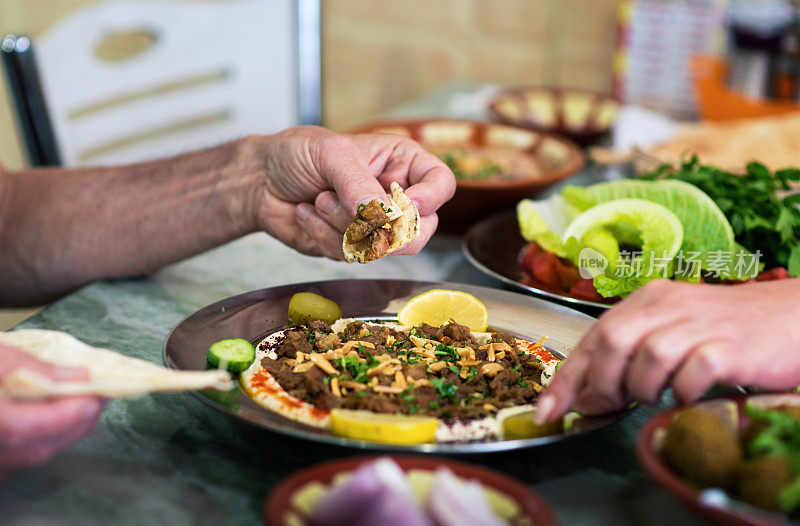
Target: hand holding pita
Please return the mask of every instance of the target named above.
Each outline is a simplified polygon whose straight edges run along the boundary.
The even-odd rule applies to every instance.
[[[317,127],[296,127],[268,137],[253,137],[254,147],[262,157],[266,176],[258,214],[262,229],[305,254],[343,259],[342,235],[355,216],[359,205],[376,199],[390,207],[388,192],[392,182],[399,184],[417,207],[421,217],[417,239],[398,250],[395,254],[410,254],[418,252],[428,241],[438,225],[436,210],[453,196],[456,182],[451,171],[435,156],[427,152],[417,143],[409,139],[389,134],[340,135]]]
[[[16,470],[45,461],[89,432],[95,424],[103,408],[103,400],[93,396],[69,396],[40,400],[21,400],[0,395],[0,480]],[[24,369],[46,377],[55,382],[65,381],[80,382],[87,378],[86,371],[79,369],[57,368],[15,348],[0,343],[0,380],[17,371]]]

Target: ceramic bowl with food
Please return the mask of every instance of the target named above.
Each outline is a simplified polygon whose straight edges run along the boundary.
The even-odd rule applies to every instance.
[[[489,526],[512,525],[528,525],[553,526],[557,524],[554,512],[543,498],[520,482],[496,471],[449,459],[401,455],[389,457],[357,457],[331,461],[310,467],[292,475],[274,487],[264,502],[263,515],[266,523],[275,526],[291,525],[306,526],[363,526],[377,524],[384,526],[417,526],[463,524],[479,524]]]
[[[797,462],[800,451],[800,393],[778,394],[734,395],[704,400],[688,408],[672,409],[659,413],[648,421],[638,437],[636,451],[640,462],[647,473],[660,485],[706,519],[718,524],[752,526],[794,524],[800,514],[800,467]]]
[[[582,146],[593,144],[605,136],[610,130],[617,118],[621,105],[612,97],[586,90],[569,88],[523,87],[504,90],[491,101],[489,110],[493,117],[502,122],[534,129],[557,133],[570,138]]]
[[[584,166],[583,154],[576,145],[563,137],[509,125],[479,121],[437,118],[425,119],[386,121],[365,125],[356,129],[354,133],[389,133],[411,138],[444,161],[453,171],[457,179],[457,190],[453,199],[439,210],[440,223],[452,229],[463,230],[476,220],[495,211],[511,207],[522,198],[536,196],[549,186],[574,174]]]

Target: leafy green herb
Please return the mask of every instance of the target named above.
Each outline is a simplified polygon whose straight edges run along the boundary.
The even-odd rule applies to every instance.
[[[223,305],[221,308],[221,312],[225,313],[223,312],[225,312],[225,308]]]
[[[732,226],[736,241],[751,252],[760,251],[767,268],[778,266],[786,267],[791,277],[800,277],[800,210],[797,206],[800,202],[800,195],[796,194],[780,198],[776,192],[791,190],[790,182],[800,181],[800,169],[789,168],[772,172],[763,164],[755,162],[747,163],[744,175],[738,175],[710,165],[702,165],[694,155],[676,170],[667,164],[642,177],[646,179],[678,179],[700,188],[715,201]]]
[[[467,377],[466,382],[469,383],[474,380],[474,378],[478,371],[478,368],[475,366],[471,366],[468,371],[467,373]]]
[[[781,490],[778,495],[778,500],[783,511],[789,514],[800,506],[800,419],[778,410],[760,409],[747,405],[745,409],[749,417],[754,421],[764,422],[768,425],[753,438],[747,446],[748,456],[752,457],[775,456],[787,458],[790,463],[795,474],[795,479]]]
[[[366,353],[368,357],[366,363],[360,363],[358,356],[346,356],[334,360],[334,364],[341,368],[346,369],[350,374],[355,382],[366,383],[369,379],[367,373],[368,370],[372,367],[379,364],[378,360],[374,359],[368,351]]]
[[[355,394],[356,397],[361,398],[365,396],[366,396],[366,392],[362,390],[363,391],[357,391]]]
[[[520,379],[518,383],[520,383],[518,384],[524,388],[526,388],[528,387],[528,383],[523,381]]]
[[[444,361],[452,362],[454,363],[459,361],[460,357],[455,347],[451,345],[440,344],[434,349],[434,355],[443,357]]]
[[[453,365],[448,365],[447,368],[452,372],[457,375],[460,373],[460,369],[457,366]]]
[[[456,386],[451,383],[439,378],[435,378],[430,380],[430,381],[437,390],[439,396],[443,398],[448,398],[451,402],[456,403]]]
[[[428,403],[428,407],[433,410],[439,409],[440,406],[438,402],[436,401],[431,401]]]
[[[364,204],[359,204],[357,208],[357,214],[360,214],[366,207],[366,205]]]
[[[503,173],[503,169],[498,165],[489,159],[484,159],[479,168],[475,169],[463,169],[463,162],[465,155],[458,152],[447,152],[438,156],[450,169],[457,180],[486,180]]]
[[[404,401],[409,402],[413,401],[415,399],[414,388],[413,386],[408,386],[401,392],[400,396]]]

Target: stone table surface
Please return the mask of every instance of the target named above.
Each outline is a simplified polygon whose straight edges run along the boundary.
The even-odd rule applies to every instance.
[[[89,436],[44,465],[15,474],[0,485],[0,524],[17,526],[40,525],[259,525],[262,501],[272,486],[289,474],[320,461],[359,454],[357,450],[319,445],[277,435],[227,418],[188,394],[155,394],[132,400],[110,400],[98,425]],[[498,283],[471,268],[461,253],[459,237],[437,235],[419,255],[387,258],[364,267],[300,255],[264,234],[254,234],[141,278],[93,283],[56,302],[18,327],[55,329],[67,332],[93,345],[110,348],[160,364],[163,341],[172,327],[200,307],[223,298],[261,288],[299,282],[344,278],[379,278],[441,280],[499,287]],[[641,407],[619,422],[595,433],[559,444],[513,452],[466,456],[459,459],[493,468],[520,479],[542,494],[553,506],[562,524],[665,525],[700,522],[668,494],[651,483],[638,465],[632,450],[639,428],[658,409]],[[466,90],[463,86],[449,86],[409,106],[404,113],[427,112]],[[587,183],[596,180],[598,176],[587,169],[569,182]],[[449,113],[458,114],[458,108],[448,108]]]

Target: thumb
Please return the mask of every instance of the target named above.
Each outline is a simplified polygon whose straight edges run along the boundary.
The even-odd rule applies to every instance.
[[[326,141],[326,146],[321,153],[320,160],[321,174],[334,189],[343,208],[349,213],[350,217],[354,217],[359,205],[368,203],[372,200],[376,199],[388,206],[390,202],[385,189],[371,173],[368,166],[368,162],[350,139],[342,136],[337,136],[332,140]]]

